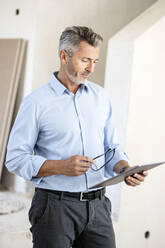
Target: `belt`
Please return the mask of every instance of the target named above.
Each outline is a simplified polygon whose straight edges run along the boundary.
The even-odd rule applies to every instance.
[[[65,196],[70,197],[76,198],[81,201],[87,201],[92,200],[97,198],[101,198],[100,199],[104,196],[105,192],[105,188],[99,189],[101,190],[92,191],[87,193],[81,192],[75,192],[59,191],[54,190],[39,188],[34,189],[37,191],[43,191],[47,192],[52,193],[59,196],[60,199]]]

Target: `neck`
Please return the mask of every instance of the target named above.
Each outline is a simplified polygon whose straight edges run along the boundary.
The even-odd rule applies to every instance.
[[[72,93],[75,94],[80,86],[80,85],[75,84],[74,82],[70,81],[65,72],[61,69],[60,69],[57,75],[57,79]]]

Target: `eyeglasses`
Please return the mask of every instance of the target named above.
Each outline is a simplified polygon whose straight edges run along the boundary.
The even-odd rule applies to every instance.
[[[115,148],[111,149],[110,147],[106,152],[92,159],[96,161],[95,162],[94,164],[91,164],[91,169],[95,171],[99,171],[100,170],[112,160],[115,154]],[[104,159],[105,162],[102,166],[101,163]],[[100,162],[100,166],[99,164]]]
[[[71,49],[65,50],[67,49],[63,50],[66,52],[69,57],[72,57],[72,50]]]

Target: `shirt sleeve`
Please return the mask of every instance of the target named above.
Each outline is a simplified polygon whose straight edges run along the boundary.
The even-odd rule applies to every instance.
[[[6,160],[5,164],[8,170],[13,173],[24,178],[26,180],[32,181],[30,180],[37,175],[39,170],[42,165],[46,160],[46,158],[34,154],[33,152],[35,144],[36,144],[39,132],[39,111],[38,106],[34,103],[30,97],[26,97],[23,101],[21,105],[15,121],[10,134],[8,143],[7,148]],[[36,179],[41,180],[37,178]]]
[[[108,111],[106,123],[104,130],[104,143],[105,151],[109,148],[114,149],[115,147],[115,152],[113,157],[111,161],[106,165],[105,172],[105,177],[111,177],[116,175],[116,173],[114,171],[114,167],[120,160],[124,160],[128,162],[129,164],[129,158],[127,154],[122,150],[121,143],[120,143],[116,128],[115,128],[113,120],[112,109],[111,103],[108,97],[108,103],[105,105],[108,106]]]

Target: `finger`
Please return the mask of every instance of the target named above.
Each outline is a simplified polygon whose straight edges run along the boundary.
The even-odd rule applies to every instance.
[[[128,182],[132,184],[139,185],[140,185],[141,182],[135,178],[131,176],[130,175],[127,179]]]
[[[133,175],[133,178],[135,178],[142,182],[143,182],[145,178],[146,177],[141,174],[137,173]]]
[[[131,182],[126,182],[127,185],[135,187],[136,185],[137,187],[137,185]]]
[[[131,181],[127,178],[128,179],[125,179],[126,184],[130,186],[138,186],[136,184]]]
[[[91,163],[82,161],[79,163],[79,166],[85,168],[89,168],[91,165]]]
[[[85,167],[89,168],[91,165],[91,163],[81,160],[77,159],[79,160],[75,161],[75,166],[78,168],[83,167],[87,168]]]
[[[147,176],[148,175],[148,171],[142,171],[143,176]]]
[[[86,156],[79,156],[79,159],[82,161],[90,163],[95,163],[93,162],[95,161],[90,158]]]
[[[81,176],[79,175],[85,174],[88,168],[78,167],[80,168],[77,168],[74,172],[75,177],[76,176]]]
[[[80,173],[80,175],[85,174],[88,169],[89,168],[82,168],[78,170],[78,173]]]
[[[90,166],[90,164],[89,163],[85,163],[81,162],[83,163],[79,164],[78,170],[88,170]]]
[[[135,174],[143,175],[141,176],[146,177],[148,175],[148,171],[142,171],[138,173]]]

